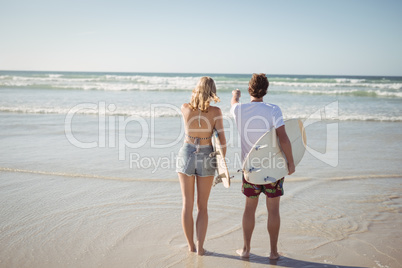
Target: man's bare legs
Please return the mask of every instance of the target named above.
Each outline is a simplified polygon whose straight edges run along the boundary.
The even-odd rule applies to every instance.
[[[197,205],[198,213],[196,223],[197,247],[197,251],[198,255],[204,255],[205,251],[203,247],[206,235],[208,223],[208,209],[207,211],[208,201],[213,182],[214,176],[209,176],[207,177],[197,177]]]
[[[278,259],[279,255],[277,249],[277,245],[279,233],[280,225],[280,216],[279,209],[280,197],[270,198],[266,197],[266,204],[268,212],[268,218],[267,227],[270,238],[270,242],[271,250],[269,258],[272,260]],[[236,251],[241,257],[248,258],[250,255],[251,243],[251,239],[255,224],[255,214],[258,203],[258,198],[252,198],[246,197],[246,203],[245,210],[243,216],[243,226],[244,248]]]
[[[181,187],[183,204],[182,211],[182,225],[188,244],[189,251],[194,252],[196,251],[196,249],[193,238],[193,230],[194,226],[193,217],[194,195],[195,176],[188,176],[182,173],[178,173],[179,178]]]
[[[270,242],[271,250],[269,258],[272,260],[278,259],[280,255],[278,254],[277,247],[280,225],[280,215],[279,211],[280,197],[270,198],[266,197],[266,204],[268,212],[268,220],[267,227],[270,238]]]
[[[257,198],[253,198],[247,197],[246,200],[245,209],[244,211],[242,223],[243,227],[243,232],[244,244],[243,249],[240,249],[236,251],[241,257],[248,258],[250,255],[251,243],[251,239],[255,224],[255,214],[258,203],[258,196]]]

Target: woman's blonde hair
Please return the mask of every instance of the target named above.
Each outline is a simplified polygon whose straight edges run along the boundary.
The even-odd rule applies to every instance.
[[[192,92],[191,100],[189,104],[192,110],[194,111],[198,109],[199,109],[203,112],[207,112],[211,101],[213,100],[216,104],[216,102],[220,102],[220,100],[216,94],[216,88],[215,83],[213,79],[209,77],[201,77],[195,88]]]

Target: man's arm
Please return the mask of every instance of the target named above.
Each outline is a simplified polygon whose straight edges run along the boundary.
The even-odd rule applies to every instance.
[[[235,89],[237,90],[233,90],[232,93],[231,106],[233,106],[235,104],[239,103],[239,99],[241,95],[241,93],[239,89]]]
[[[288,175],[290,175],[295,172],[295,167],[292,153],[291,144],[291,143],[287,135],[284,124],[283,126],[280,127],[276,129],[277,137],[278,135],[280,145],[285,155],[288,162],[288,171],[289,171]]]

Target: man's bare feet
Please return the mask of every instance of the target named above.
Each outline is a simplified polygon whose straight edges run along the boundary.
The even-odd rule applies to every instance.
[[[280,255],[278,252],[271,252],[269,258],[271,260],[275,260],[279,259]]]
[[[236,252],[240,257],[245,258],[249,258],[250,256],[250,252],[245,250],[246,249],[240,249],[236,250]]]
[[[197,252],[197,253],[199,256],[203,256],[205,253],[205,249],[201,248],[199,248]]]

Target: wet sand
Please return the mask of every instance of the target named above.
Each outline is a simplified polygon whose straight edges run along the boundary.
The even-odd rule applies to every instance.
[[[235,182],[229,190],[220,185],[213,188],[209,204],[210,219],[205,248],[209,253],[202,257],[188,252],[180,223],[181,200],[178,196],[180,190],[178,181],[165,182],[125,181],[65,177],[2,171],[0,183],[1,198],[1,237],[0,258],[2,267],[124,267],[201,267],[262,267],[269,263],[272,267],[325,267],[371,267],[398,267],[402,264],[400,238],[402,234],[400,227],[402,222],[401,178],[355,178],[315,180],[288,180],[285,185],[285,195],[281,201],[281,217],[282,222],[279,240],[279,250],[284,255],[277,261],[268,260],[269,242],[266,227],[267,216],[262,196],[256,215],[256,226],[252,241],[252,254],[249,260],[239,258],[235,251],[242,246],[241,221],[244,199],[240,192],[240,183]],[[376,191],[379,179],[384,186],[380,192]]]
[[[278,261],[268,261],[269,243],[266,227],[267,215],[262,196],[257,211],[255,232],[252,241],[252,255],[248,261],[237,256],[236,250],[242,247],[241,221],[245,199],[241,192],[240,175],[230,168],[235,177],[231,188],[225,189],[221,184],[213,188],[209,202],[209,225],[205,245],[208,255],[201,257],[188,252],[180,221],[181,209],[180,185],[173,168],[159,169],[152,174],[153,167],[141,169],[130,168],[128,159],[119,162],[117,148],[82,149],[72,146],[66,139],[63,129],[64,116],[60,115],[8,115],[0,124],[0,143],[2,150],[0,158],[0,267],[264,267],[268,264],[275,267],[402,267],[402,243],[402,177],[399,165],[402,160],[401,123],[373,122],[339,122],[339,164],[334,168],[306,153],[294,176],[285,180],[285,193],[281,201],[281,227],[278,246],[283,255]],[[313,124],[306,129],[309,144],[317,151],[325,153],[326,122]],[[76,117],[77,137],[92,142],[97,135],[97,118]],[[172,152],[176,152],[180,144],[163,150],[153,149],[147,144],[138,149],[127,149],[127,153],[135,152],[152,157],[167,156]],[[175,128],[174,123],[180,124],[179,118],[159,120],[161,129]],[[166,143],[177,138],[169,132],[158,132],[159,137],[164,136]],[[233,146],[228,149],[230,159],[240,148]]]

